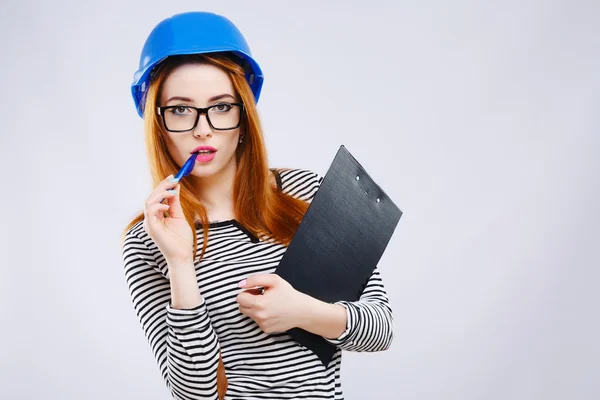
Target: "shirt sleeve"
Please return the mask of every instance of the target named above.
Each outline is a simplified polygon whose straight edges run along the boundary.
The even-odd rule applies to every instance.
[[[317,191],[323,178],[316,173],[308,170],[296,169],[278,169],[276,171],[277,183],[280,190],[284,193],[304,201],[311,202]]]
[[[376,268],[370,278],[359,300],[354,302],[340,301],[333,303],[342,305],[346,308],[347,318],[346,330],[336,339],[325,339],[340,348],[348,351],[371,352],[387,350],[390,346],[394,338],[393,316],[387,295],[378,269]]]
[[[162,264],[157,256],[160,252],[145,232],[140,221],[128,232],[123,243],[122,254],[126,281],[132,300],[133,306],[145,335],[149,343],[167,387],[175,399],[218,399],[217,392],[216,379],[219,356],[219,344],[211,323],[204,301],[195,308],[185,310],[172,308],[170,302],[170,284],[166,272],[167,267],[162,257]]]

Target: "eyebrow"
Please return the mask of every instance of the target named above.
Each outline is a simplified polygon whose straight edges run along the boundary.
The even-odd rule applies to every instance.
[[[220,95],[214,96],[208,99],[208,102],[211,102],[219,100],[224,98],[229,97],[235,100],[234,96],[230,94],[222,94]],[[167,102],[168,103],[175,100],[183,101],[188,102],[194,102],[194,100],[190,98],[186,97],[179,96],[175,96],[168,99]]]

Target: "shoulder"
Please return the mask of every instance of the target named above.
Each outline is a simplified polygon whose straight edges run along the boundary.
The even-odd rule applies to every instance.
[[[122,247],[125,251],[129,247],[137,248],[145,250],[148,248],[141,235],[145,235],[145,231],[143,225],[144,220],[142,219],[130,227],[123,237]]]
[[[166,263],[162,254],[154,242],[146,232],[143,226],[143,219],[132,226],[126,233],[123,241],[122,250],[123,259],[126,269],[134,268],[139,269],[144,265],[152,268],[157,271],[161,272],[165,276],[167,276]]]
[[[313,198],[320,185],[323,178],[320,175],[313,171],[305,169],[291,168],[272,168],[271,170],[276,180],[278,189],[284,193],[302,200],[309,201]]]
[[[151,256],[153,253],[153,248],[156,248],[155,244],[146,232],[143,226],[143,219],[134,224],[127,232],[124,237],[123,246],[123,251],[128,252],[135,253],[135,255],[141,258],[146,258],[142,256]]]

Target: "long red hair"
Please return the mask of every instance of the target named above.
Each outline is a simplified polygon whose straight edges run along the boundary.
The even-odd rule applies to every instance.
[[[241,128],[244,139],[238,146],[236,155],[237,167],[233,191],[235,219],[255,236],[266,235],[287,246],[295,233],[308,207],[308,203],[294,198],[281,192],[271,183],[265,144],[253,94],[246,80],[244,68],[229,54],[215,54],[208,55],[190,55],[170,57],[163,61],[154,72],[150,82],[145,101],[144,110],[145,142],[150,172],[154,188],[170,174],[176,174],[180,167],[174,161],[168,151],[161,122],[156,112],[163,84],[173,69],[185,63],[204,63],[214,65],[228,74],[235,90],[243,103],[245,112],[242,118]],[[199,216],[202,226],[207,228],[209,223],[206,211],[201,202],[196,198],[189,182],[181,179],[180,201],[186,220],[195,232],[196,216]],[[217,386],[220,399],[223,399],[227,386],[227,380],[221,357],[217,374]],[[144,219],[143,211],[128,224],[123,233],[123,237],[136,224]],[[208,242],[208,229],[203,229],[202,258]],[[196,235],[193,235],[195,260],[198,246]]]

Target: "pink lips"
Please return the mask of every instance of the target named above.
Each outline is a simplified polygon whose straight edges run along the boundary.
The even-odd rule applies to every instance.
[[[209,162],[213,160],[215,156],[216,153],[204,153],[206,154],[199,153],[197,157],[196,158],[196,162]]]
[[[192,151],[192,153],[198,152],[198,154],[196,158],[196,162],[200,162],[205,163],[209,162],[213,160],[215,156],[217,151],[214,147],[210,146],[199,146]]]

